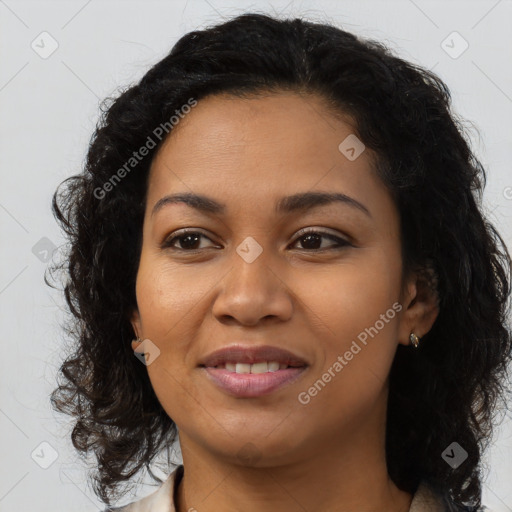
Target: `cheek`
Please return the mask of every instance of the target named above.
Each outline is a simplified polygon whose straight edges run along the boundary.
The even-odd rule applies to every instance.
[[[389,310],[399,297],[400,283],[400,261],[395,258],[386,258],[384,252],[377,250],[365,250],[366,254],[361,254],[338,265],[333,265],[326,271],[303,273],[296,281],[301,289],[296,292],[308,307],[309,311],[317,318],[315,325],[323,329],[329,338],[343,344],[355,338],[361,331],[374,325]],[[389,325],[396,322],[396,315],[394,309],[387,316],[392,318],[381,331],[389,331]]]
[[[145,336],[163,344],[173,336],[173,332],[179,333],[185,319],[188,323],[197,317],[197,311],[201,311],[201,304],[206,292],[213,284],[206,275],[195,270],[190,266],[186,268],[180,268],[165,261],[154,260],[147,264],[142,259],[137,278],[136,293]],[[192,310],[196,313],[191,315]]]
[[[368,300],[356,299],[344,291],[338,294],[338,301],[331,301],[333,290],[326,289],[324,293],[325,300],[319,299],[317,306],[325,306],[321,310],[321,325],[310,332],[312,339],[316,339],[321,349],[316,351],[318,359],[312,370],[311,374],[299,391],[298,402],[304,405],[304,422],[317,425],[317,418],[322,418],[321,429],[326,436],[332,434],[331,428],[337,428],[341,425],[356,424],[368,415],[376,406],[386,391],[388,376],[397,346],[397,317],[392,301],[386,300],[389,296],[384,290],[380,295],[376,293],[370,297],[365,294]],[[357,297],[362,296],[361,289],[356,287]]]
[[[196,337],[194,333],[198,326],[193,327],[199,316],[204,316],[200,302],[205,292],[199,284],[201,280],[196,277],[193,287],[185,272],[180,272],[175,268],[171,268],[167,262],[150,261],[141,259],[136,288],[143,337],[151,340],[159,350],[158,357],[146,368],[153,388],[160,402],[171,417],[178,410],[187,406],[187,401],[180,398],[190,376],[186,375],[187,369],[192,363],[190,350]],[[181,406],[176,405],[183,401]]]
[[[330,269],[329,273],[312,275],[302,279],[302,292],[310,317],[308,321],[312,339],[317,339],[322,345],[322,355],[308,385],[313,385],[318,379],[327,382],[324,389],[322,383],[315,387],[322,389],[314,399],[318,412],[334,402],[340,406],[331,412],[337,417],[348,410],[361,411],[372,404],[381,393],[386,383],[397,345],[399,312],[402,306],[398,303],[401,265],[400,259],[388,257],[380,250],[368,250],[364,256]]]
[[[201,306],[201,299],[204,295],[200,278],[191,276],[159,258],[142,257],[137,278],[136,290],[143,335],[151,340],[159,349],[159,355],[147,368],[152,387],[159,401],[169,416],[179,424],[182,420],[182,415],[193,414],[194,407],[186,390],[190,376],[184,363],[195,335],[185,335],[192,330],[191,324],[196,318]]]

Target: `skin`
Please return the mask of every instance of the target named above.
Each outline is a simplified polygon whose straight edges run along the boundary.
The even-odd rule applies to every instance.
[[[178,426],[185,473],[175,495],[178,512],[252,511],[409,511],[412,496],[396,487],[388,475],[385,457],[385,430],[389,372],[398,343],[408,345],[411,331],[421,337],[429,331],[438,313],[436,300],[417,274],[402,276],[399,214],[389,193],[372,169],[372,155],[368,149],[352,162],[337,149],[340,142],[355,131],[351,122],[332,115],[319,97],[285,92],[244,99],[221,95],[204,98],[180,122],[157,153],[150,170],[141,256],[136,285],[137,306],[132,318],[133,331],[142,339],[150,339],[161,352],[146,369],[161,405]],[[197,365],[206,354],[239,340],[253,346],[267,344],[288,348],[310,364],[298,380],[266,396],[250,398],[233,397],[216,387]],[[360,332],[371,326],[397,302],[403,307],[353,358],[308,404],[299,403],[298,394],[308,390],[349,348]],[[342,192],[366,206],[370,215],[346,204],[336,203],[286,215],[274,213],[274,203],[283,196],[310,191]],[[207,215],[183,203],[167,204],[154,215],[150,212],[161,197],[181,191],[206,195],[226,205],[225,214]],[[194,243],[174,240],[175,251],[160,244],[181,228],[195,228],[205,234]],[[235,250],[247,237],[253,237],[264,251],[251,264],[244,261]],[[301,227],[329,233],[353,244],[338,248],[329,237],[308,241],[296,234]]]

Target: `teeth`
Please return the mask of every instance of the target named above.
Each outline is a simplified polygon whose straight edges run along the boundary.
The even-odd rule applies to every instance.
[[[253,373],[257,374],[264,373],[268,372],[268,363],[266,362],[259,362],[261,363],[257,363],[250,365],[250,372]]]
[[[250,364],[236,363],[236,373],[245,373],[243,374],[251,373],[251,366]]]
[[[228,363],[219,365],[215,368],[222,369],[226,369],[232,372],[241,373],[250,373],[257,374],[269,372],[274,372],[280,369],[284,369],[288,368],[288,365],[280,363],[276,361],[272,361],[270,362],[261,362],[252,364],[240,363]]]

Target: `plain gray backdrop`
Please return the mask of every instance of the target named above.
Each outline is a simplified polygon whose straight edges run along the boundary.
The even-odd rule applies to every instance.
[[[1,177],[0,198],[0,314],[4,352],[0,374],[0,512],[27,510],[42,512],[91,512],[103,509],[87,482],[86,465],[79,460],[69,440],[70,419],[51,411],[49,400],[63,354],[63,297],[46,286],[42,278],[52,253],[65,242],[50,211],[52,193],[63,179],[80,171],[97,118],[99,101],[115,93],[117,87],[133,84],[186,33],[248,11],[266,12],[288,17],[303,16],[311,20],[329,22],[360,35],[385,42],[401,56],[434,71],[448,84],[453,96],[454,110],[467,121],[474,150],[489,173],[484,198],[486,211],[512,249],[512,1],[506,0],[440,1],[418,0],[372,1],[295,1],[157,0],[149,1],[79,0],[44,1],[0,0],[0,169]],[[512,511],[512,426],[509,414],[498,430],[486,459],[488,470],[485,476],[484,503],[496,512]],[[156,490],[143,482],[124,502]]]

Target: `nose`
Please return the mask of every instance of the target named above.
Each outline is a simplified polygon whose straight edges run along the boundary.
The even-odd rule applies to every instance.
[[[273,265],[263,254],[250,263],[246,261],[235,252],[231,262],[231,268],[219,284],[219,289],[212,310],[215,317],[223,323],[237,323],[247,326],[254,326],[263,321],[277,323],[289,320],[292,316],[294,300],[282,268],[278,264]]]

